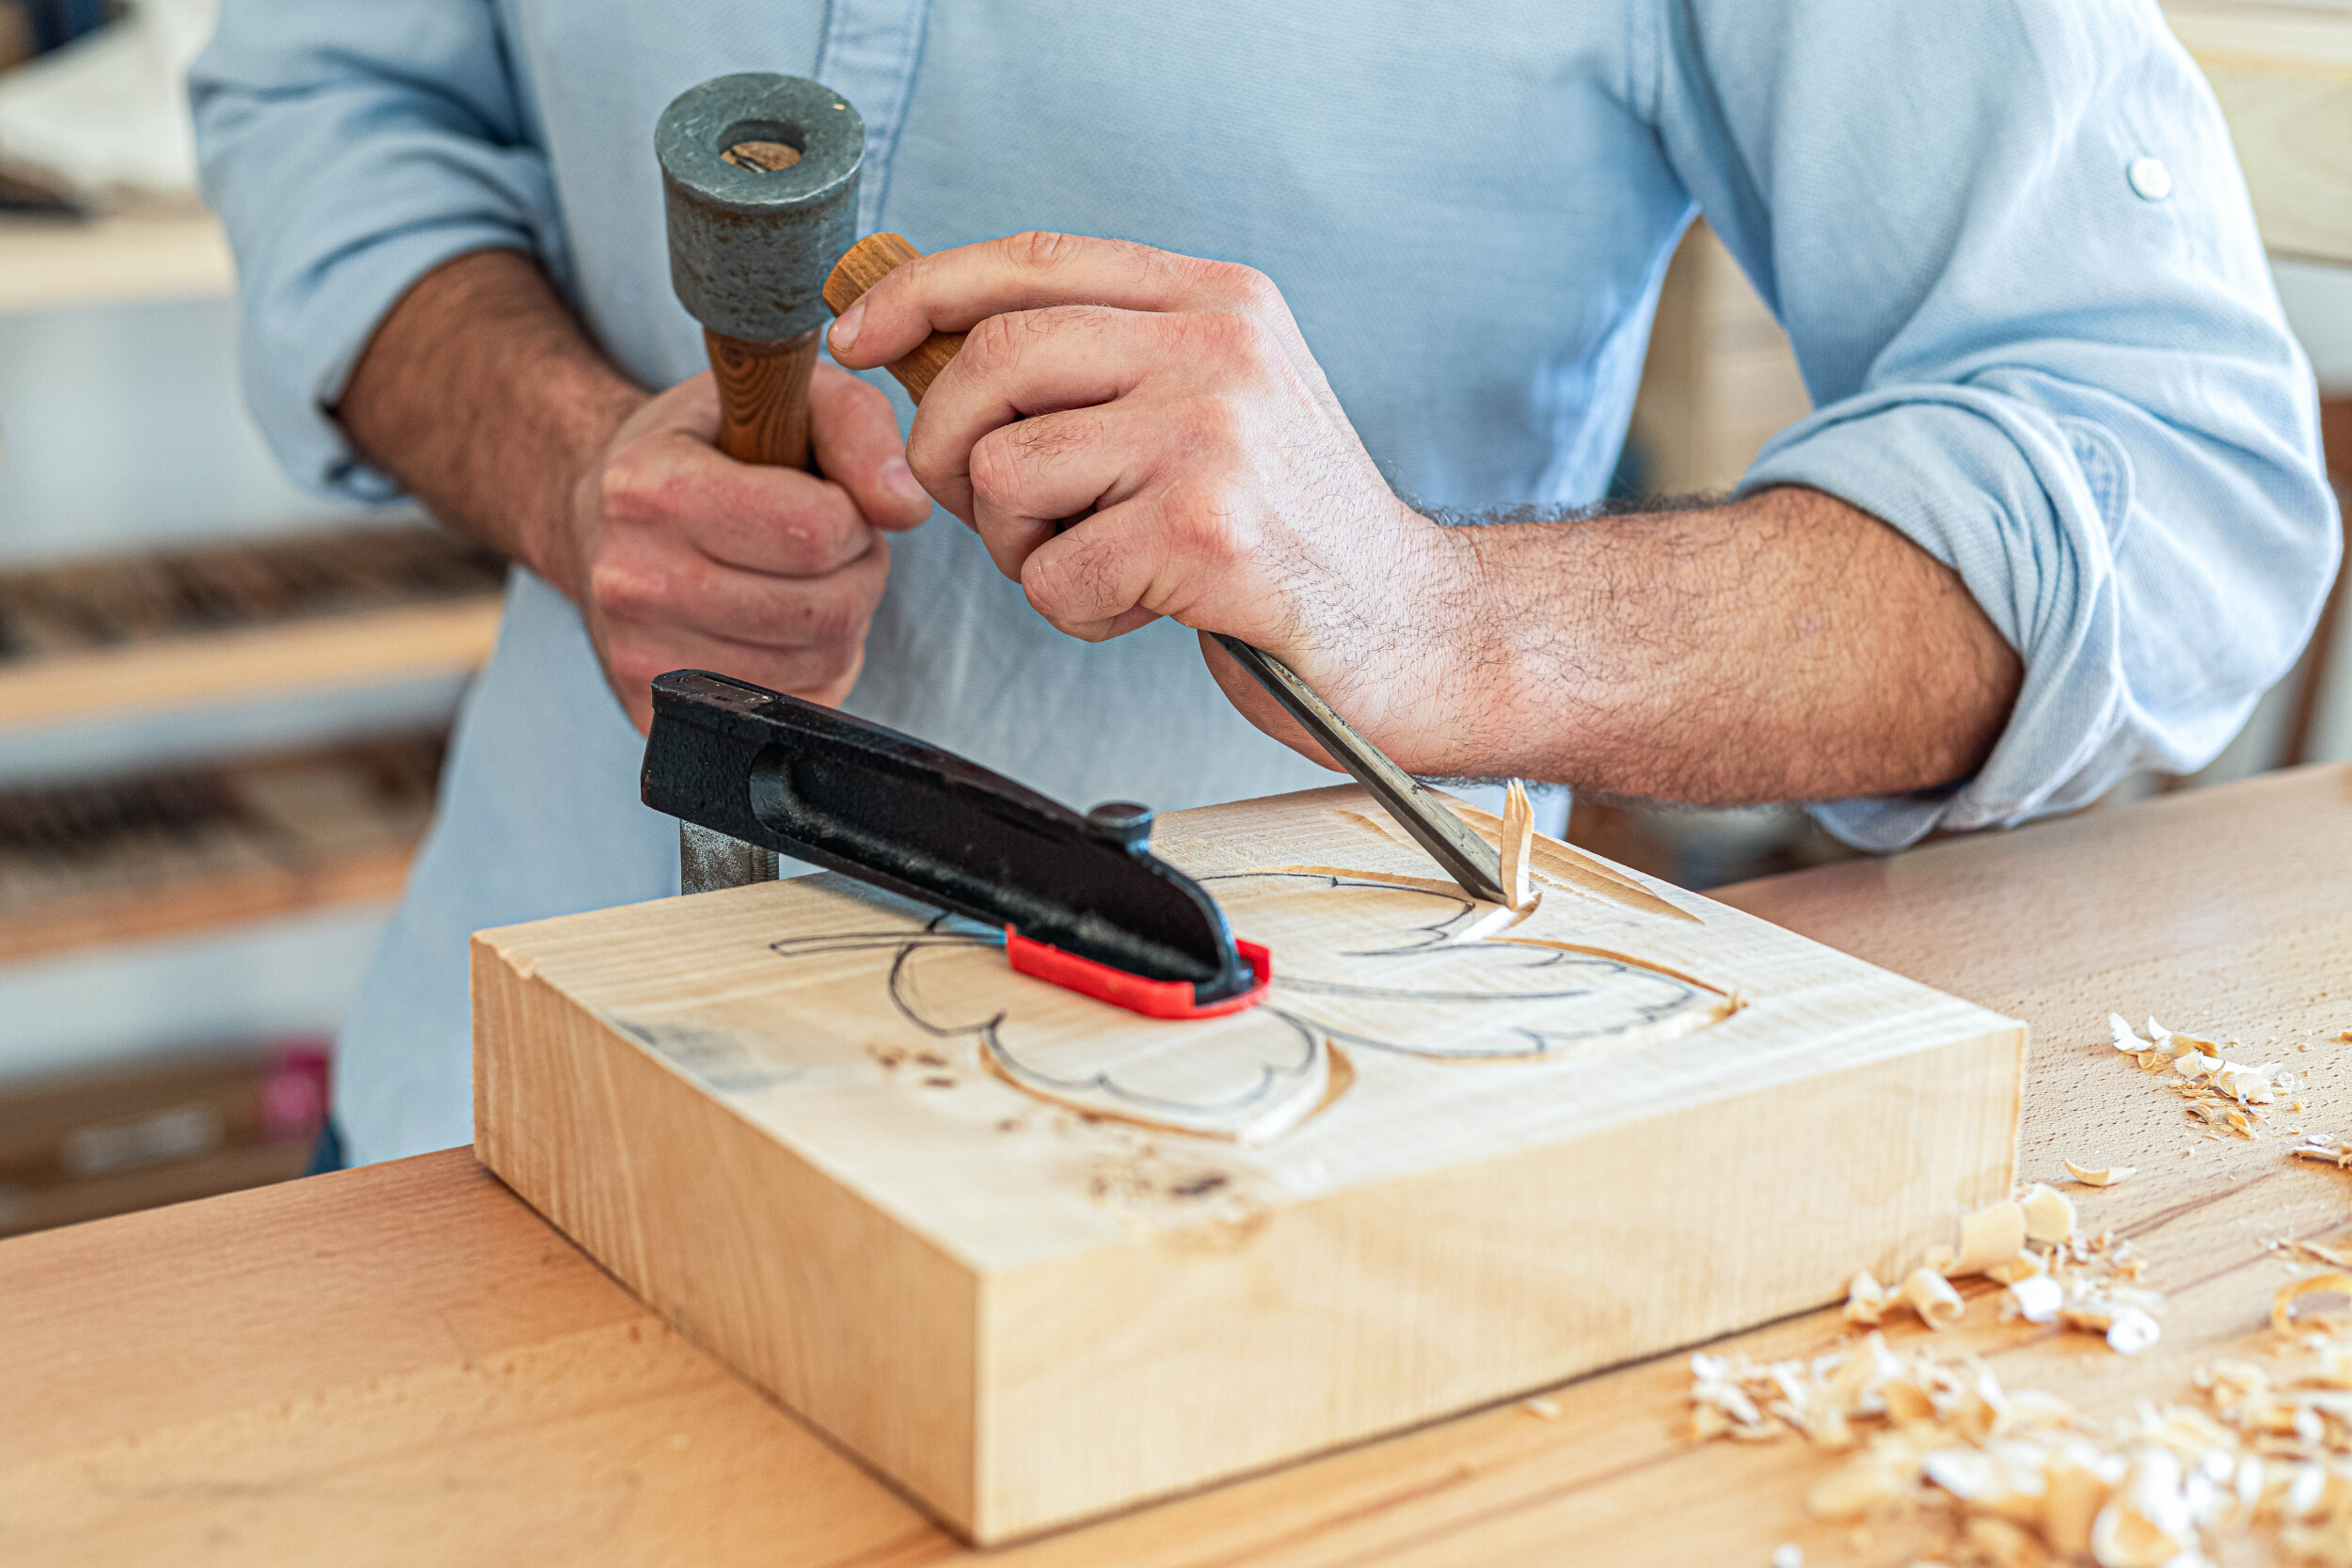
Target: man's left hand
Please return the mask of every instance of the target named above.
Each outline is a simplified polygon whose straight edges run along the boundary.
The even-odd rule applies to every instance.
[[[1469,754],[1450,727],[1473,707],[1452,690],[1476,582],[1475,553],[1396,498],[1351,427],[1277,289],[1257,271],[1107,240],[1036,232],[927,256],[891,272],[833,327],[833,355],[849,368],[879,367],[913,351],[931,331],[970,331],[966,345],[929,389],[911,431],[907,458],[925,488],[980,534],[997,565],[1056,627],[1091,641],[1116,637],[1165,615],[1199,631],[1232,634],[1281,657],[1402,764],[1420,772],[1450,771]],[[1246,673],[1204,637],[1203,651],[1226,693],[1259,727],[1327,762]]]

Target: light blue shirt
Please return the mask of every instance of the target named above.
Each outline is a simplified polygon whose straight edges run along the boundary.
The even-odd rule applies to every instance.
[[[536,251],[614,359],[649,387],[701,368],[699,332],[671,294],[652,125],[670,98],[713,74],[767,69],[817,78],[850,99],[869,127],[860,220],[932,250],[1031,227],[1111,235],[1256,265],[1279,284],[1357,429],[1400,493],[1427,506],[1578,505],[1601,496],[1624,437],[1661,274],[1682,228],[1702,210],[1789,332],[1818,411],[1770,444],[1745,483],[1812,484],[1884,518],[1958,573],[2026,664],[2016,712],[1983,771],[1953,791],[1816,807],[1838,833],[1874,847],[2080,806],[2133,768],[2192,769],[2216,753],[2307,638],[2339,549],[2308,368],[2283,325],[2219,112],[2150,0],[1292,0],[1279,6],[1119,0],[232,0],[194,79],[208,191],[235,242],[244,297],[246,376],[260,420],[295,475],[345,495],[389,496],[327,415],[376,323],[421,273],[485,245]],[[342,1043],[338,1105],[355,1158],[375,1160],[464,1141],[471,1131],[465,940],[475,928],[675,892],[675,826],[636,802],[639,747],[566,601],[517,570],[496,657],[467,700],[435,830]],[[902,539],[850,709],[950,747],[1076,805],[1123,796],[1168,808],[1329,781],[1233,715],[1203,670],[1192,634],[1166,622],[1101,647],[1054,634],[949,517]],[[2149,157],[2169,171],[2169,195],[2148,199],[2125,171]]]

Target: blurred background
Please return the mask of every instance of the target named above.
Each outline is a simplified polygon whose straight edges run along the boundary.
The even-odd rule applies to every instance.
[[[245,416],[237,387],[231,260],[198,198],[183,75],[212,27],[214,0],[0,0],[0,1235],[298,1176],[324,1112],[335,1024],[387,921],[425,824],[453,709],[495,635],[501,567],[408,510],[342,510],[290,487]],[[2352,1],[2181,0],[2166,15],[2217,87],[2245,166],[2281,295],[2328,399],[2352,400]],[[1669,273],[1618,488],[1629,494],[1728,490],[1764,440],[1810,407],[1785,336],[1704,225],[1690,232]],[[1604,853],[1696,889],[1847,856],[1795,809],[1708,812],[1577,800],[1568,835]],[[2136,778],[2093,810],[2307,761],[2352,758],[2352,633],[2338,634],[2340,590],[2310,650],[2219,759],[2197,776]],[[2352,472],[2352,401],[2328,404],[2331,467]]]

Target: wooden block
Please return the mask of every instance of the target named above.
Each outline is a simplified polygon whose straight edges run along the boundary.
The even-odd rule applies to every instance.
[[[972,1539],[993,1544],[1254,1470],[1822,1303],[1857,1266],[1886,1272],[1945,1239],[1956,1212],[2007,1194],[2013,1171],[2024,1026],[1548,839],[1535,843],[1533,909],[1516,923],[1454,893],[1359,790],[1343,787],[1165,816],[1156,847],[1215,891],[1240,932],[1274,952],[1273,1000],[1223,1021],[1156,1023],[1009,973],[992,935],[828,875],[485,931],[474,939],[477,1151],[508,1183],[677,1325]]]

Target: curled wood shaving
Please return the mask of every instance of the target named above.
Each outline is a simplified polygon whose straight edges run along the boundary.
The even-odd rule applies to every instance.
[[[1944,1276],[1931,1268],[1920,1267],[1913,1270],[1905,1276],[1901,1286],[1902,1296],[1931,1329],[1945,1330],[1958,1323],[1965,1313],[1965,1304]]]
[[[2022,1204],[2013,1200],[2002,1200],[1963,1215],[1957,1260],[1946,1273],[1957,1275],[1975,1274],[2013,1260],[2024,1248],[2028,1233],[2028,1223]]]
[[[2115,1184],[2136,1174],[2137,1166],[2112,1166],[2094,1170],[2086,1168],[2070,1160],[2063,1160],[2062,1164],[2073,1178],[2087,1185],[2104,1187]]]
[[[1531,870],[1534,829],[1532,804],[1523,782],[1515,778],[1507,783],[1499,835],[1500,879],[1509,907],[1515,911],[1526,910],[1531,900]]]
[[[2342,1167],[2352,1165],[2352,1145],[2328,1134],[2309,1134],[2305,1141],[2289,1151],[2293,1157],[2333,1163]]]
[[[1897,1292],[1882,1285],[1867,1270],[1857,1272],[1849,1284],[1848,1299],[1842,1313],[1846,1322],[1859,1325],[1873,1326],[1878,1324],[1885,1308],[1899,1299]]]
[[[2312,1294],[2339,1293],[2352,1299],[2352,1274],[2331,1271],[2304,1276],[2281,1286],[2274,1295],[2270,1313],[2273,1329],[2282,1334],[2292,1332],[2295,1323],[2294,1309],[2296,1302],[2303,1296]]]

